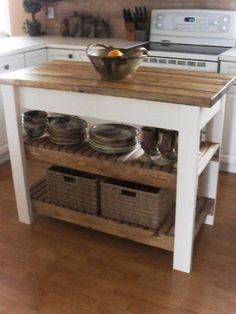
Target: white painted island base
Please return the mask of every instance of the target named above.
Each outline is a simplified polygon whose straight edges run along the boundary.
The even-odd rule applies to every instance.
[[[199,193],[203,196],[216,199],[216,195],[219,165],[219,161],[214,153],[199,162],[199,146],[201,129],[207,125],[207,141],[221,144],[224,113],[224,96],[210,108],[205,108],[194,106],[118,97],[72,92],[23,87],[18,87],[3,85],[2,87],[9,147],[17,204],[19,219],[22,223],[32,224],[33,218],[29,188],[26,173],[26,168],[24,146],[21,129],[21,109],[33,109],[105,120],[138,125],[142,125],[175,130],[179,132],[178,163],[176,195],[175,230],[173,268],[180,271],[187,272],[191,271],[192,258],[195,229],[196,202],[199,178],[202,173]],[[207,216],[206,223],[213,224],[215,213],[214,209],[211,214]]]

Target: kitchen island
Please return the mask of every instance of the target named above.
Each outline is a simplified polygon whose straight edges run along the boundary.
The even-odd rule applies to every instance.
[[[33,67],[2,75],[0,81],[2,87],[9,146],[19,220],[29,224],[33,222],[33,211],[71,222],[150,245],[174,251],[173,268],[185,272],[191,272],[192,256],[194,239],[203,221],[213,225],[215,212],[215,204],[219,166],[219,153],[222,136],[224,112],[224,95],[233,84],[235,76],[212,73],[206,73],[142,67],[130,78],[120,81],[102,81],[90,64],[80,62],[54,61],[38,67]],[[38,197],[34,191],[31,197],[26,175],[25,150],[28,158],[34,159],[93,173],[165,188],[176,189],[176,206],[174,214],[174,226],[170,217],[160,229],[153,232],[118,223],[101,218],[80,213],[71,213],[67,210],[47,202],[46,198]],[[173,169],[163,169],[151,166],[147,167],[141,163],[126,163],[114,158],[104,158],[94,151],[87,149],[81,152],[80,148],[68,149],[56,148],[45,138],[38,142],[30,141],[24,146],[21,128],[21,108],[41,110],[117,122],[175,130],[179,132],[178,149],[178,165],[177,176]],[[200,132],[207,125],[207,141],[199,156]],[[206,199],[205,206],[200,213],[196,213],[197,194]],[[169,229],[174,229],[174,236],[169,234]],[[41,181],[36,190],[42,185]]]

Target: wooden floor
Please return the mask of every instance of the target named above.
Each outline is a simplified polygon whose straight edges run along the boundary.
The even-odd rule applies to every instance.
[[[191,314],[236,313],[236,175],[221,174],[220,179],[217,219],[214,227],[204,225],[198,237],[195,249],[193,270],[190,275],[178,272],[172,270],[172,254],[168,252],[110,236],[73,225],[48,218],[37,216],[34,225],[30,226],[18,223],[9,163],[0,167],[0,314],[27,314],[31,313],[54,314],[90,314],[94,313],[109,314],[160,314],[170,313]],[[34,172],[30,163],[30,180],[34,181],[42,172],[42,167],[34,162]]]

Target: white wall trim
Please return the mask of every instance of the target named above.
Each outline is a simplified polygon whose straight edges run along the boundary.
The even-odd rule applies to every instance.
[[[231,173],[236,173],[236,157],[235,155],[221,154],[220,159],[221,163],[220,166],[220,170],[223,171]]]
[[[0,155],[0,164],[4,163],[10,159],[8,150],[6,153]]]
[[[229,163],[221,162],[220,166],[220,170],[225,172],[234,173],[236,174],[236,163]]]

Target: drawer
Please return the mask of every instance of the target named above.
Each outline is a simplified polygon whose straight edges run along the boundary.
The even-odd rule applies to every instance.
[[[47,56],[46,49],[37,49],[39,50],[30,51],[25,53],[25,67],[33,66],[37,65],[36,66],[41,64],[47,61]]]
[[[85,50],[77,50],[79,51],[75,51],[74,54],[74,60],[77,61],[88,62],[90,61],[86,54]]]
[[[14,55],[6,57],[0,58],[0,73],[8,72],[13,71],[20,69],[24,67],[24,55],[22,54],[16,54],[18,55]]]
[[[74,60],[74,51],[69,49],[56,49],[50,48],[48,49],[47,50],[47,55],[48,61],[57,60]]]

